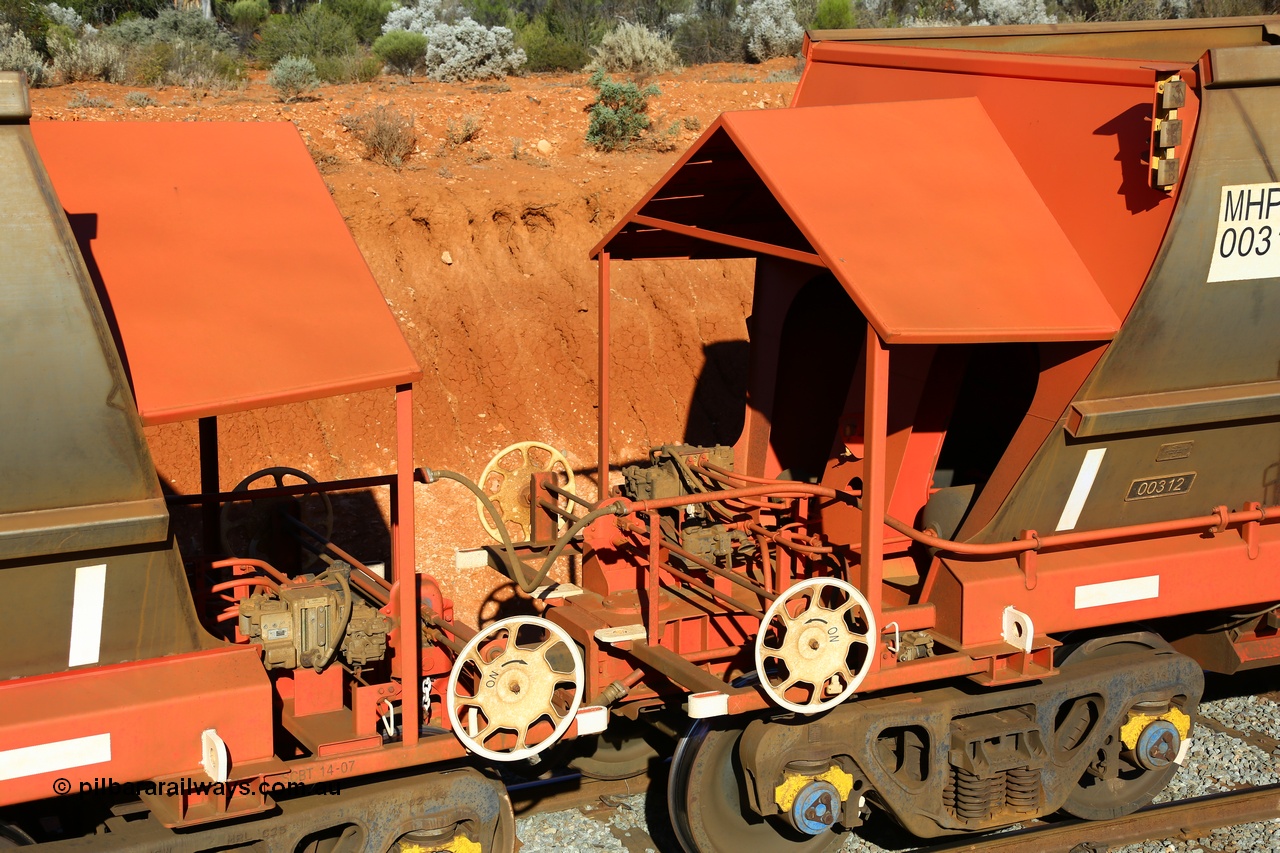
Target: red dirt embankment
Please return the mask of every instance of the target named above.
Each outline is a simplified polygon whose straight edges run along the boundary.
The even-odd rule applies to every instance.
[[[243,90],[199,97],[176,88],[155,93],[158,107],[71,109],[66,104],[77,90],[123,105],[124,87],[89,83],[32,92],[36,120],[292,120],[312,149],[331,191],[426,374],[415,390],[417,463],[478,477],[491,456],[510,443],[531,438],[561,448],[574,468],[590,473],[596,457],[596,269],[587,252],[722,111],[784,107],[795,83],[763,81],[792,63],[784,59],[764,66],[702,66],[654,79],[663,93],[651,102],[655,128],[668,133],[667,151],[644,146],[604,155],[584,143],[592,92],[584,75],[515,77],[502,84],[441,84],[419,81],[324,87],[314,100],[283,106],[259,75]],[[683,441],[690,427],[700,440],[735,438],[733,397],[742,398],[751,264],[739,261],[615,263],[613,287],[613,461],[637,460],[653,444]],[[254,469],[275,465],[302,467],[321,479],[369,475],[394,468],[394,430],[390,391],[353,395],[223,417],[220,422],[222,486],[228,490]],[[435,573],[467,622],[497,611],[486,599],[502,578],[485,570],[456,578],[453,549],[486,543],[472,498],[454,483],[418,488],[417,529],[419,569]],[[360,159],[361,146],[340,124],[341,117],[385,104],[414,117],[419,149],[399,171]],[[197,491],[196,428],[194,422],[147,430],[160,475],[179,492]],[[471,116],[480,129],[473,140],[452,146],[447,138]],[[337,333],[332,341],[299,341],[300,346],[359,347]]]

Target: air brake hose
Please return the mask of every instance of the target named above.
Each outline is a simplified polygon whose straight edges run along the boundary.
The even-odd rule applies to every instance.
[[[562,552],[583,529],[597,519],[609,514],[626,515],[630,510],[621,502],[612,502],[594,509],[575,521],[555,543],[532,581],[525,578],[525,571],[528,567],[516,554],[514,545],[504,524],[500,523],[502,516],[478,484],[465,476],[453,471],[431,469],[424,467],[417,470],[416,479],[427,484],[432,484],[442,479],[451,480],[464,486],[476,496],[495,523],[495,527],[501,537],[508,576],[516,582],[520,590],[530,595],[545,581],[547,575]]]

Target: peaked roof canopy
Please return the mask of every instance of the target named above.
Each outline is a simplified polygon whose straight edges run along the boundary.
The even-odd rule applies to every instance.
[[[726,258],[771,255],[829,268],[885,341],[904,343],[1106,340],[1118,329],[1121,322],[977,99],[965,98],[725,113],[593,251],[617,258]]]
[[[35,122],[30,130],[96,283],[106,295],[108,318],[113,316],[144,423],[164,423],[411,382],[422,372],[294,126],[287,123]]]

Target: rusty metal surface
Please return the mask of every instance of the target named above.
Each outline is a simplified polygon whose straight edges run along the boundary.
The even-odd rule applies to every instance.
[[[0,560],[92,550],[163,541],[168,533],[169,515],[163,498],[134,501],[123,501],[96,505],[63,507],[0,515]]]
[[[1275,85],[1280,82],[1280,51],[1262,51],[1236,47],[1238,48],[1219,48],[1209,51],[1209,77],[1208,84],[1210,88],[1221,88],[1242,85]]]
[[[0,644],[10,652],[0,662],[0,678],[7,679],[61,672],[90,664],[107,665],[195,651],[213,646],[218,642],[202,630],[197,619],[179,554],[172,543],[162,541],[154,544],[0,562]],[[86,659],[80,637],[76,637],[76,592],[79,569],[102,565],[101,605],[81,600],[80,610],[102,613],[94,660]]]
[[[0,303],[6,307],[0,319],[0,361],[6,369],[0,418],[0,432],[5,450],[0,487],[0,514],[125,502],[141,508],[161,495],[123,371],[89,276],[24,121],[0,125],[0,161],[6,164],[0,179]]]
[[[812,247],[886,341],[915,343],[978,340],[1101,340],[1113,334],[1120,321],[980,103],[975,98],[728,113],[703,136],[702,145],[723,153],[717,170],[739,174],[728,196],[709,193],[691,201],[680,186],[705,179],[706,165],[699,163],[671,176],[655,197],[634,210],[601,246],[621,257],[647,256],[643,245],[620,234],[636,216],[670,220],[750,239],[773,231],[767,242],[792,249]],[[744,223],[718,220],[726,210],[741,211],[751,206],[724,202],[747,191],[773,197],[794,237],[779,234],[776,221],[762,218]],[[946,156],[939,158],[937,141],[919,127],[945,128]],[[706,159],[695,151],[684,162]]]
[[[233,822],[203,829],[198,835],[175,833],[160,826],[153,820],[127,820],[128,807],[106,821],[107,833],[37,845],[34,849],[53,851],[100,851],[104,853],[160,853],[188,849],[215,851],[250,848],[267,853],[294,853],[318,833],[354,826],[354,833],[334,847],[323,847],[331,853],[359,853],[388,850],[400,836],[413,831],[442,831],[438,842],[447,843],[459,834],[480,845],[481,853],[511,853],[515,843],[515,827],[510,800],[501,784],[472,768],[457,769],[339,786],[319,784],[319,794],[303,788],[303,796],[277,798],[275,813],[257,820]]]
[[[50,123],[33,124],[32,133],[93,271],[100,278],[119,329],[140,412],[145,423],[162,423],[411,382],[422,373],[295,128],[286,123]]]
[[[1273,15],[1235,18],[1057,24],[1038,26],[951,27],[840,30],[810,30],[807,34],[808,43],[854,42],[942,48],[1193,62],[1209,48],[1274,43],[1273,31],[1280,23]]]
[[[1140,652],[1073,664],[1052,680],[1003,691],[978,691],[951,686],[864,699],[839,706],[822,718],[751,722],[743,738],[742,762],[752,803],[764,815],[778,812],[772,795],[788,763],[849,756],[870,785],[868,794],[914,835],[930,837],[997,826],[1052,813],[1064,804],[1105,739],[1119,729],[1135,700],[1182,695],[1192,712],[1199,701],[1204,679],[1198,666],[1186,657],[1157,652]],[[1002,806],[986,817],[968,817],[945,800],[951,766],[966,760],[956,746],[981,738],[984,724],[1008,717],[1008,709],[1019,709],[1008,731],[1039,731],[1039,746],[1035,736],[1018,739],[1020,746],[1032,745],[1025,758],[1036,772],[1038,794],[1028,802]],[[1098,719],[1067,749],[1060,745],[1065,710],[1075,699],[1097,696]],[[995,731],[1006,731],[1004,722]]]
[[[1129,409],[1111,416],[1134,431],[1072,439],[1061,422],[1027,467],[994,519],[975,510],[959,536],[992,542],[1013,537],[1019,529],[1062,530],[1065,505],[1088,455],[1102,460],[1077,516],[1066,527],[1079,530],[1160,521],[1200,508],[1224,504],[1238,509],[1245,500],[1280,503],[1280,487],[1274,474],[1280,426],[1266,400],[1241,411],[1222,410],[1210,423],[1204,423],[1188,402],[1164,412],[1160,421],[1142,422],[1141,405],[1154,394],[1174,402],[1247,395],[1275,380],[1280,348],[1274,330],[1280,322],[1280,293],[1268,273],[1233,281],[1207,281],[1218,245],[1216,229],[1226,187],[1275,186],[1275,162],[1280,153],[1273,134],[1258,131],[1272,121],[1280,102],[1280,90],[1268,85],[1204,89],[1200,125],[1169,231],[1146,284],[1120,331],[1076,396],[1073,405],[1086,409],[1128,397]],[[1134,483],[1144,478],[1196,473],[1190,488],[1155,500],[1125,500]],[[1170,460],[1161,457],[1165,445],[1187,446],[1189,453]],[[1252,48],[1265,56],[1280,55],[1280,48]]]
[[[16,73],[0,74],[0,123],[21,123],[29,120],[31,113],[28,91],[24,83],[25,77]]]

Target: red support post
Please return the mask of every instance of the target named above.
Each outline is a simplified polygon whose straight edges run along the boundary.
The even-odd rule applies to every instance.
[[[874,614],[878,617],[882,610],[883,542],[884,520],[887,502],[886,461],[889,364],[889,352],[873,326],[868,322],[866,337],[866,377],[864,407],[865,421],[863,429],[865,448],[861,511],[862,515],[860,575],[857,585],[866,597]]]
[[[647,570],[647,583],[644,607],[647,641],[652,645],[658,644],[661,639],[658,599],[660,594],[659,577],[661,555],[660,544],[661,539],[660,514],[652,510],[649,514],[649,556]]]
[[[419,733],[420,709],[420,681],[418,616],[419,610],[415,539],[413,423],[412,385],[404,384],[396,387],[397,469],[392,504],[392,525],[394,580],[393,588],[398,636],[395,659],[401,683],[402,744],[407,748],[417,744]]]
[[[602,252],[598,260],[599,280],[598,302],[599,320],[598,349],[598,418],[599,430],[598,447],[599,453],[598,468],[599,488],[598,501],[608,497],[609,485],[609,435],[610,429],[609,390],[610,330],[610,304],[611,300],[610,273],[610,253]]]

